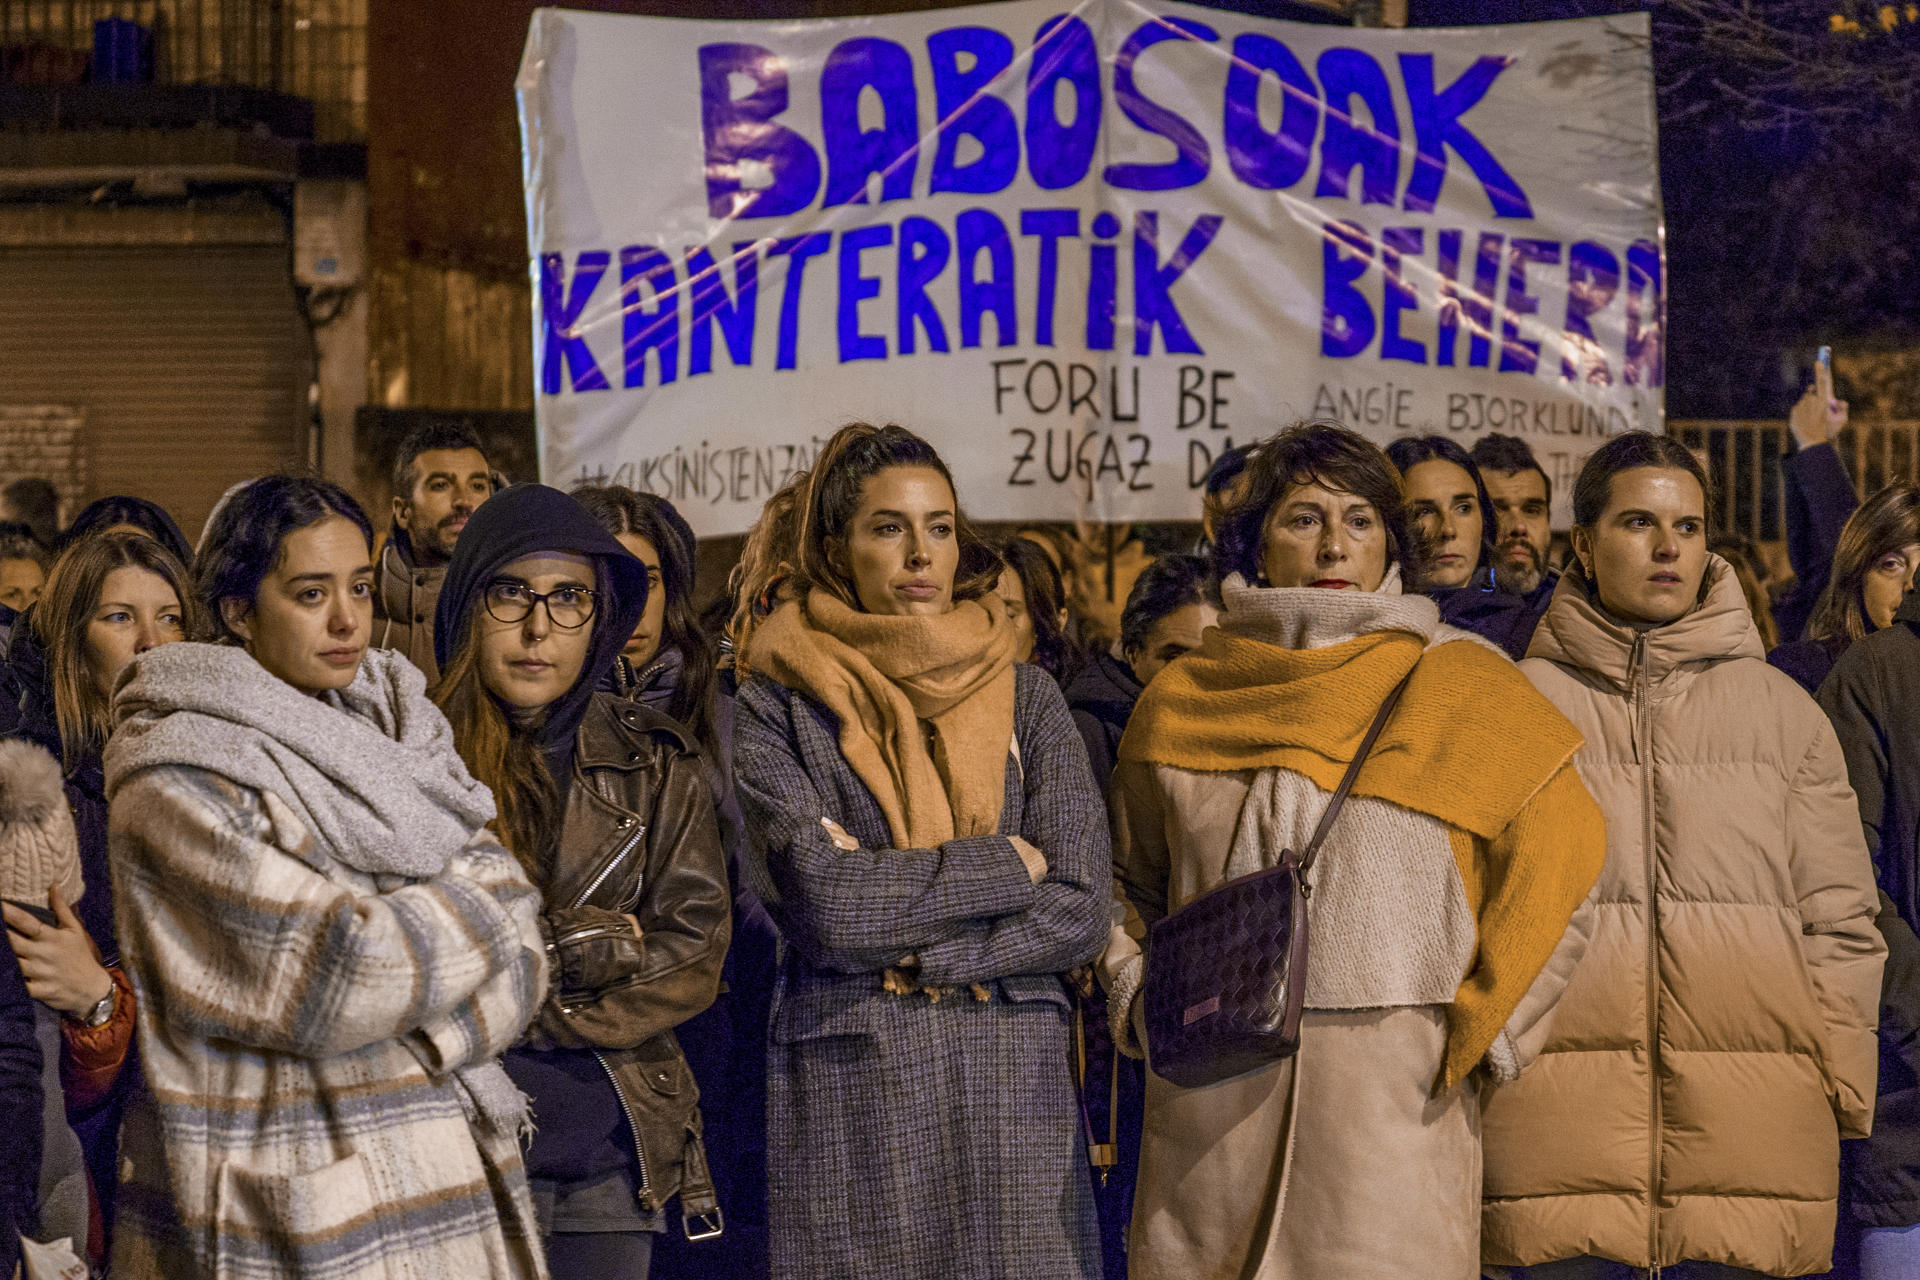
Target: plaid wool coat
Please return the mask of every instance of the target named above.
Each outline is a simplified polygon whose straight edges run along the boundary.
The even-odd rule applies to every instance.
[[[393,888],[333,860],[278,797],[238,786],[198,767],[148,767],[120,783],[112,799],[110,844],[122,954],[139,996],[140,1052],[150,1088],[129,1109],[124,1132],[113,1274],[129,1279],[215,1277],[242,1280],[525,1280],[545,1276],[516,1136],[469,1120],[453,1070],[497,1054],[520,1035],[546,986],[536,895],[512,857],[484,830],[434,878]]]
[[[1112,874],[1106,812],[1061,693],[1048,674],[1024,664],[1016,668],[1016,758],[1009,757],[999,834],[955,839],[931,850],[895,850],[881,809],[839,750],[836,719],[819,704],[759,676],[742,687],[735,712],[735,774],[752,847],[750,865],[785,937],[772,1021],[769,1067],[769,1180],[773,1274],[781,1278],[858,1277],[866,1280],[1030,1280],[1099,1276],[1100,1260],[1082,1134],[1069,1068],[1069,1000],[1059,974],[1089,961],[1108,936]],[[957,989],[940,1000],[883,991],[882,972],[916,953],[923,983]],[[1049,873],[1035,886],[1006,836],[1019,834],[1043,852]],[[853,852],[838,849],[820,823],[833,818],[861,843]]]

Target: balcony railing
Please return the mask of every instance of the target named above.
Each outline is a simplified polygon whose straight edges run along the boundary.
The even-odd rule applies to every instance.
[[[1787,450],[1788,432],[1784,421],[1689,421],[1669,422],[1669,431],[1690,447],[1706,452],[1717,493],[1714,511],[1708,514],[1715,530],[1741,533],[1761,543],[1784,541],[1784,485],[1780,462]],[[1882,420],[1851,425],[1835,443],[1857,491],[1864,497],[1895,481],[1920,482],[1920,420]]]
[[[106,82],[258,89],[307,100],[314,105],[314,134],[323,143],[365,139],[367,0],[0,0],[0,87],[59,90]],[[139,70],[130,75],[125,65],[105,66],[95,56],[95,24],[108,18],[136,24],[146,32]]]

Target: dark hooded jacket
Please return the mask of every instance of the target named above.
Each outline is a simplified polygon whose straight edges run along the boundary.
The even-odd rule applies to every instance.
[[[101,758],[97,755],[77,761],[67,760],[60,737],[43,646],[33,629],[31,609],[16,626],[7,661],[20,686],[20,722],[9,735],[35,743],[63,763],[65,797],[74,821],[83,878],[88,890],[72,908],[99,951],[102,965],[118,967],[120,959],[115,927],[113,886],[108,857],[108,809]],[[101,1209],[103,1225],[110,1239],[118,1187],[119,1132],[128,1100],[142,1084],[137,1045],[130,1045],[109,1086],[81,1102],[69,1079],[68,1121],[79,1138]]]
[[[1085,744],[1096,784],[1105,796],[1117,758],[1118,745],[1134,707],[1144,688],[1128,664],[1103,651],[1095,653],[1066,686],[1065,695],[1070,714]]]
[[[1557,571],[1547,571],[1536,588],[1525,595],[1515,595],[1498,588],[1489,569],[1483,564],[1465,587],[1435,590],[1429,593],[1439,606],[1444,623],[1472,632],[1496,644],[1517,661],[1525,657],[1532,637],[1551,600],[1560,576]]]
[[[723,970],[723,988],[713,1005],[681,1025],[676,1031],[699,1088],[714,1181],[727,1215],[726,1235],[718,1242],[685,1242],[670,1232],[654,1251],[652,1276],[665,1278],[697,1275],[756,1276],[767,1274],[767,1149],[766,1100],[767,1047],[778,952],[778,928],[745,876],[745,828],[732,783],[732,731],[735,698],[726,689],[713,690],[713,741],[701,744],[708,780],[712,788],[732,887],[732,938]],[[665,715],[673,704],[684,661],[679,650],[666,650],[636,671],[623,662],[616,664],[615,687],[622,695]]]
[[[1859,497],[1834,445],[1823,444],[1797,450],[1783,460],[1786,538],[1789,561],[1795,576],[1792,584],[1773,605],[1773,612],[1782,642],[1790,643],[1800,639],[1822,592],[1830,580],[1832,559],[1845,523],[1859,504]]]
[[[519,485],[504,490],[475,512],[446,571],[434,627],[435,655],[444,665],[465,637],[485,589],[512,560],[554,550],[592,558],[598,592],[586,664],[575,686],[547,708],[539,738],[565,794],[561,827],[550,854],[529,870],[541,893],[553,984],[523,1044],[505,1057],[509,1072],[533,1100],[538,1130],[527,1158],[530,1176],[559,1185],[591,1183],[624,1170],[643,1210],[658,1211],[677,1193],[690,1221],[715,1212],[694,1082],[673,1030],[714,1000],[729,939],[728,880],[710,793],[697,746],[678,723],[596,687],[645,609],[646,570],[569,497],[544,485]]]
[[[37,1005],[28,995],[25,982],[11,948],[0,944],[0,1123],[6,1134],[7,1157],[0,1159],[0,1276],[12,1276],[21,1259],[20,1236],[36,1231],[38,1224],[38,1182],[42,1166],[43,1131],[42,1055],[36,1032]]]
[[[1879,1023],[1879,1090],[1871,1137],[1843,1144],[1844,1191],[1857,1221],[1872,1228],[1920,1225],[1920,942],[1914,931],[1920,924],[1920,737],[1912,728],[1920,719],[1920,593],[1908,592],[1890,625],[1853,642],[1839,657],[1817,697],[1833,723],[1844,754],[1881,893],[1880,929],[1888,944]]]

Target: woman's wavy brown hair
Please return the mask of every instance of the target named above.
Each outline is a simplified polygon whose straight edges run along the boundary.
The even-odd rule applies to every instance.
[[[1848,519],[1837,542],[1829,582],[1816,603],[1805,630],[1807,640],[1857,640],[1873,629],[1866,613],[1862,589],[1866,575],[1881,558],[1920,541],[1920,488],[1909,482],[1894,482],[1871,495]]]
[[[1296,486],[1317,482],[1333,492],[1353,494],[1373,505],[1387,531],[1387,566],[1400,565],[1417,546],[1407,523],[1399,473],[1382,450],[1362,436],[1330,420],[1302,421],[1255,445],[1223,507],[1212,552],[1216,584],[1237,571],[1250,585],[1261,581],[1268,518],[1274,507]]]
[[[949,468],[929,443],[901,426],[854,423],[840,429],[820,451],[799,504],[794,588],[798,595],[811,588],[830,592],[852,607],[861,608],[852,582],[831,566],[830,546],[846,537],[868,481],[894,466],[931,467],[945,479],[955,495],[954,530],[960,553],[952,595],[955,601],[976,600],[995,590],[1002,567],[1000,557],[980,536],[962,511]]]
[[[180,605],[184,639],[199,639],[207,633],[206,618],[186,567],[167,548],[145,533],[121,531],[97,534],[72,543],[53,565],[41,596],[29,615],[34,634],[44,650],[47,676],[66,770],[70,773],[101,752],[112,728],[110,699],[99,691],[88,667],[85,646],[88,626],[101,604],[107,578],[118,568],[135,568],[161,577],[173,590]]]
[[[741,556],[729,574],[728,587],[732,607],[725,629],[737,677],[743,681],[750,672],[747,657],[752,636],[760,620],[770,613],[785,582],[792,576],[797,553],[800,505],[806,492],[810,473],[804,470],[794,474],[767,502],[747,535]]]

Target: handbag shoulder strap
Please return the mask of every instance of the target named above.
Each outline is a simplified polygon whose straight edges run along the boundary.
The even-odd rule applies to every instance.
[[[1411,670],[1389,694],[1377,712],[1369,729],[1335,791],[1298,863],[1298,870],[1303,873],[1310,870],[1324,841],[1329,834],[1362,767],[1383,730],[1413,674]]]

